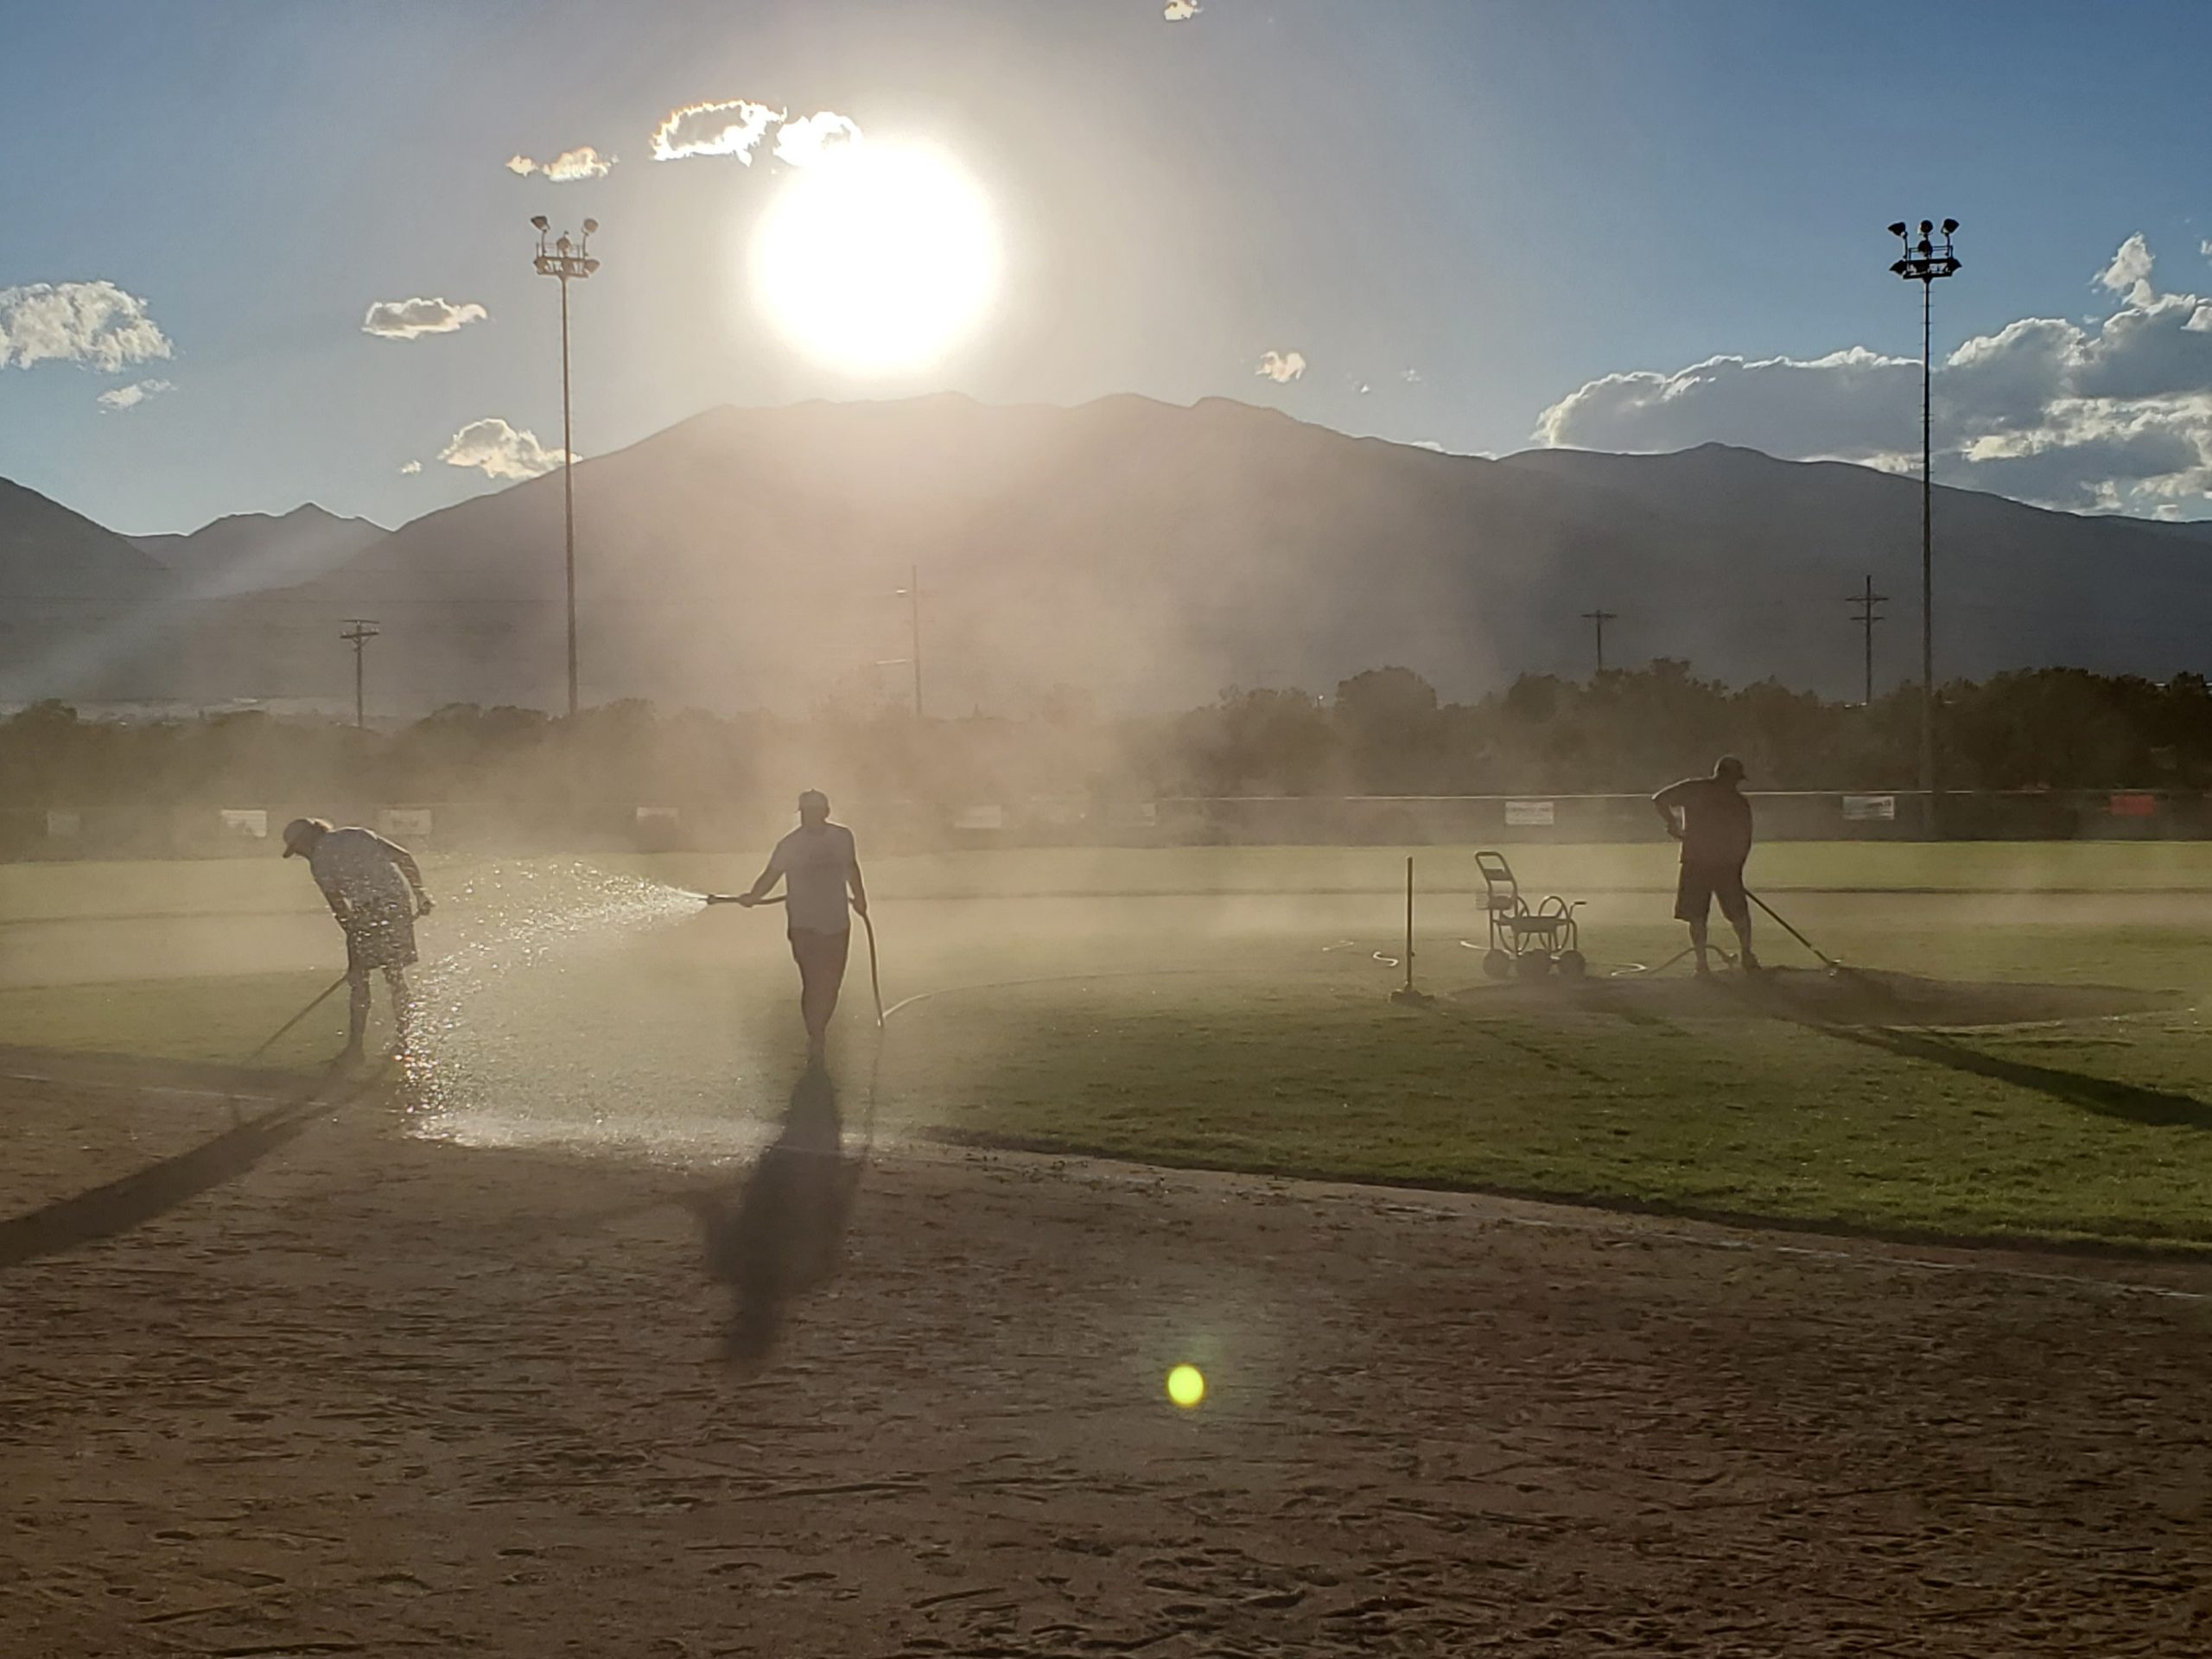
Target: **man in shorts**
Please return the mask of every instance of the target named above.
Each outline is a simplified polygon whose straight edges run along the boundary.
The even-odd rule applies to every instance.
[[[779,879],[786,883],[787,938],[801,977],[801,1012],[809,1039],[810,1058],[818,1062],[825,1054],[828,1027],[836,1009],[849,957],[851,912],[868,916],[867,897],[851,830],[830,820],[830,802],[823,792],[810,789],[798,798],[799,826],[779,841],[758,880],[736,902],[749,906],[760,903]]]
[[[304,818],[289,823],[283,832],[284,855],[306,857],[311,873],[346,938],[350,1008],[349,1038],[340,1064],[360,1059],[371,1003],[370,972],[381,969],[389,986],[398,1043],[405,1044],[414,1007],[404,969],[418,960],[413,920],[432,910],[416,861],[406,849],[362,827],[335,829],[325,820]]]
[[[1718,760],[1710,777],[1683,779],[1659,791],[1651,799],[1669,834],[1682,844],[1675,916],[1688,925],[1698,976],[1708,976],[1708,921],[1711,902],[1716,899],[1739,940],[1741,967],[1748,973],[1761,968],[1752,947],[1749,906],[1742,872],[1754,838],[1751,805],[1740,791],[1745,768],[1739,759],[1726,754]]]

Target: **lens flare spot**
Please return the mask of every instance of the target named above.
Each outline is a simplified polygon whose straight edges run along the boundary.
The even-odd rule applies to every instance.
[[[1166,1379],[1166,1391],[1171,1401],[1180,1408],[1192,1409],[1201,1404],[1205,1396],[1207,1385],[1203,1375],[1196,1366],[1181,1363],[1171,1369]]]

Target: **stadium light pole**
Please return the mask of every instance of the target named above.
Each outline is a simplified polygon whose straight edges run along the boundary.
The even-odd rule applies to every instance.
[[[1953,276],[1960,267],[1951,243],[1959,222],[1947,217],[1938,228],[1932,220],[1920,220],[1916,238],[1904,220],[1891,224],[1888,230],[1904,244],[1904,253],[1889,269],[1903,280],[1921,282],[1923,291],[1923,686],[1920,747],[1920,785],[1926,799],[1930,832],[1936,825],[1936,696],[1932,640],[1932,294],[1933,281]]]
[[[560,283],[566,593],[567,603],[567,672],[568,712],[572,718],[578,711],[578,664],[570,381],[569,283],[573,280],[588,278],[599,267],[601,261],[588,255],[588,237],[600,228],[595,219],[585,219],[580,236],[573,239],[566,232],[552,238],[547,217],[534,215],[530,222],[539,233],[533,266],[538,274],[556,277]]]

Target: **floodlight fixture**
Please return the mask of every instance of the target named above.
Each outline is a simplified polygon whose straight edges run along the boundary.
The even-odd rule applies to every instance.
[[[1932,219],[1922,219],[1916,241],[1911,238],[1904,220],[1890,225],[1890,232],[1906,243],[1905,254],[1889,267],[1893,275],[1923,283],[1923,505],[1922,518],[1923,614],[1922,712],[1920,738],[1920,785],[1926,801],[1927,833],[1936,834],[1940,826],[1936,773],[1935,669],[1933,661],[1932,498],[1932,290],[1934,281],[1954,276],[1961,267],[1950,241],[1959,225],[1955,219],[1946,218],[1942,223],[1940,250],[1934,240],[1937,227]]]
[[[569,291],[570,281],[588,277],[601,264],[597,258],[585,257],[585,246],[565,232],[549,242],[550,221],[543,214],[531,219],[539,235],[532,264],[538,274],[556,277],[560,281],[565,563],[567,607],[567,680],[568,711],[572,717],[579,711],[579,692],[573,468],[574,453],[570,383]],[[582,232],[586,238],[598,228],[597,220],[585,219]]]

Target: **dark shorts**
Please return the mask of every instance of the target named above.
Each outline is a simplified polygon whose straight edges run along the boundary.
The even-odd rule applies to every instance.
[[[811,926],[790,929],[792,960],[798,964],[798,999],[806,1009],[809,1024],[830,1024],[830,1017],[836,1009],[836,994],[845,982],[845,956],[852,950],[852,928],[832,933],[817,933]]]
[[[1684,863],[1681,866],[1675,914],[1679,920],[1700,925],[1708,919],[1711,903],[1717,899],[1723,915],[1732,922],[1746,921],[1749,912],[1740,861]]]
[[[352,924],[346,927],[349,976],[362,976],[373,969],[404,968],[418,961],[411,907],[404,905],[363,906],[353,910]]]

